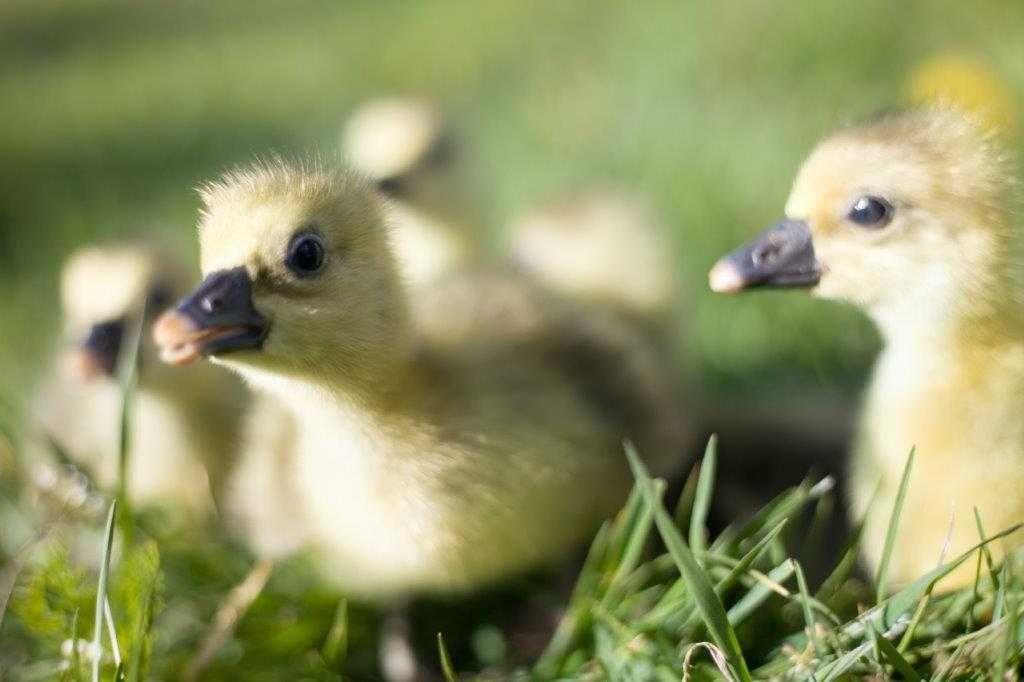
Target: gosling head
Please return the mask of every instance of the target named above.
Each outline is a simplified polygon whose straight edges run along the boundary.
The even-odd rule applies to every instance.
[[[171,303],[184,271],[172,258],[149,247],[136,245],[86,247],[74,253],[66,262],[61,276],[61,292],[64,332],[71,346],[65,351],[62,366],[74,377],[84,380],[113,376],[117,371],[125,340],[139,324],[145,325]]]
[[[179,366],[206,355],[254,378],[268,373],[297,377],[380,372],[401,342],[405,311],[378,204],[370,185],[352,173],[316,165],[299,165],[278,161],[235,170],[201,188],[203,206],[199,226],[201,261],[204,278],[198,288],[158,320],[153,333],[165,361]]]
[[[946,310],[979,304],[1006,294],[995,289],[1009,285],[1004,276],[1009,265],[1008,193],[1013,181],[1006,162],[983,129],[961,113],[943,109],[928,109],[893,115],[833,135],[815,149],[799,171],[785,209],[785,217],[748,244],[721,258],[708,276],[713,291],[733,293],[758,287],[800,287],[810,289],[814,295],[847,301],[867,310],[884,328],[891,319],[918,317],[923,307]]]
[[[419,100],[395,98],[370,101],[357,109],[348,120],[341,133],[342,157],[355,169],[366,176],[383,195],[416,206],[437,209],[452,197],[455,178],[451,177],[455,160],[453,137],[440,110],[431,103]]]

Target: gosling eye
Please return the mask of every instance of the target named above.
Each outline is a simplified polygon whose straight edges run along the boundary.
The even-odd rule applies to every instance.
[[[847,215],[848,219],[859,226],[866,228],[877,229],[884,227],[891,221],[894,210],[891,204],[886,200],[877,196],[865,195],[855,200]]]
[[[318,234],[305,232],[295,235],[290,241],[285,262],[289,270],[299,278],[309,278],[318,274],[323,268],[326,258],[326,252],[322,238]]]

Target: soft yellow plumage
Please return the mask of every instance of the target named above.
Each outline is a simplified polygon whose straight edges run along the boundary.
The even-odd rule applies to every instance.
[[[363,181],[345,171],[273,163],[232,173],[205,189],[200,238],[205,282],[195,295],[159,322],[155,331],[169,361],[186,361],[218,344],[213,357],[286,406],[297,424],[287,472],[277,478],[295,489],[279,497],[303,542],[320,551],[327,576],[352,595],[386,598],[415,592],[467,590],[565,557],[620,505],[631,482],[621,450],[622,438],[633,438],[661,472],[682,461],[682,417],[658,347],[612,311],[578,306],[551,296],[525,280],[497,272],[461,275],[409,297],[399,278],[377,199]]]
[[[814,295],[850,302],[864,310],[877,324],[886,342],[866,398],[852,461],[851,480],[854,520],[865,514],[864,555],[873,569],[878,564],[903,465],[912,446],[918,451],[889,575],[899,584],[913,580],[936,566],[952,521],[948,559],[979,541],[973,511],[976,507],[989,534],[1024,521],[1024,324],[1019,266],[1020,228],[1014,213],[1017,181],[1003,153],[980,123],[950,109],[925,109],[892,116],[838,132],[819,145],[800,170],[786,208],[786,221],[753,245],[722,260],[712,273],[713,288],[733,291],[757,284],[795,283],[813,287]],[[974,567],[970,561],[943,583],[947,588],[974,580]]]
[[[408,98],[386,98],[365,102],[351,114],[341,133],[341,150],[344,161],[368,178],[385,199],[383,205],[390,228],[392,246],[402,278],[411,287],[427,285],[445,275],[473,263],[480,257],[480,237],[466,193],[467,180],[459,162],[458,142],[449,122],[437,106],[427,101]]]
[[[64,269],[61,284],[65,342],[35,400],[35,410],[40,426],[108,489],[117,481],[121,393],[114,375],[119,355],[136,329],[142,330],[160,306],[170,304],[188,273],[167,250],[151,245],[122,244],[84,248],[70,256]],[[239,382],[229,374],[212,367],[196,367],[180,374],[170,371],[158,361],[146,334],[140,346],[139,383],[134,396],[127,489],[134,503],[178,504],[194,512],[209,512],[212,498],[229,469],[245,395]]]
[[[535,207],[515,220],[509,228],[508,245],[510,256],[514,263],[546,286],[567,296],[603,305],[608,305],[667,324],[677,310],[681,289],[678,264],[667,231],[645,198],[622,189],[588,191]]]

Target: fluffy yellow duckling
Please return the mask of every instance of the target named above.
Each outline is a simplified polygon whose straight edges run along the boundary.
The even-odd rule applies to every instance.
[[[174,310],[163,315],[153,330],[166,361],[181,365],[204,355],[234,370],[289,409],[296,423],[291,461],[284,475],[296,491],[289,502],[305,525],[304,541],[321,553],[326,574],[352,596],[387,599],[418,592],[453,592],[472,589],[564,557],[619,505],[631,482],[621,452],[622,438],[631,438],[660,465],[681,459],[676,411],[657,351],[612,314],[549,300],[524,282],[496,275],[469,276],[416,296],[436,301],[411,307],[397,271],[379,201],[369,185],[348,171],[278,162],[232,172],[205,187],[199,231],[204,282]],[[442,333],[443,325],[419,326],[429,311],[456,319],[457,333]]]
[[[865,516],[863,551],[871,567],[877,567],[902,470],[911,447],[918,451],[889,575],[899,584],[913,580],[936,566],[953,517],[950,558],[979,541],[972,509],[976,507],[989,534],[1024,520],[1024,423],[1019,413],[1024,387],[1024,336],[1017,252],[1019,233],[1012,211],[1015,181],[1002,152],[974,121],[950,109],[924,109],[887,117],[838,132],[819,145],[802,166],[786,206],[786,217],[754,242],[722,259],[709,274],[712,289],[729,293],[759,286],[809,287],[814,295],[849,302],[863,309],[877,323],[885,342],[866,400],[851,466],[852,517]],[[965,565],[943,584],[950,587],[974,580],[974,567]]]
[[[938,55],[926,60],[915,68],[907,82],[906,89],[909,100],[916,105],[933,105],[956,106],[977,116],[985,125],[1011,138],[1018,132],[1020,123],[1020,109],[1017,96],[995,70],[979,58],[963,54],[948,53]]]
[[[678,265],[672,255],[676,251],[669,242],[668,233],[656,217],[654,209],[643,198],[621,190],[595,191],[548,203],[528,212],[510,225],[508,240],[510,257],[515,263],[547,286],[567,296],[614,307],[664,322],[668,320],[678,303]]]
[[[427,284],[471,261],[477,249],[477,236],[474,232],[465,195],[465,180],[459,171],[453,133],[439,108],[429,102],[412,99],[393,98],[370,101],[356,110],[343,127],[341,138],[342,156],[347,163],[370,179],[381,193],[390,200],[386,203],[387,218],[392,227],[392,242],[402,276],[411,287]]]
[[[103,487],[113,487],[117,478],[121,395],[115,376],[123,346],[180,293],[188,271],[161,249],[138,245],[86,247],[71,256],[64,267],[61,283],[64,335],[69,340],[37,397],[35,410],[41,427],[74,459],[86,467]],[[183,373],[174,373],[157,361],[152,344],[144,342],[140,347],[139,380],[132,413],[128,487],[133,502],[169,504],[199,512],[210,510],[211,486],[219,483],[229,463],[243,394],[239,381],[225,372],[200,366]]]

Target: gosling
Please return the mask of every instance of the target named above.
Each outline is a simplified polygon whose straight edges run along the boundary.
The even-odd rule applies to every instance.
[[[86,247],[71,255],[62,272],[61,291],[65,342],[59,350],[34,402],[38,425],[102,486],[111,490],[117,482],[121,392],[115,377],[126,345],[181,293],[188,272],[166,250],[152,245],[125,244]],[[212,490],[219,486],[229,465],[244,393],[239,381],[226,372],[201,366],[179,374],[159,364],[153,345],[143,340],[139,350],[139,380],[131,413],[127,489],[134,503],[166,505],[198,514],[211,512]]]
[[[431,102],[413,99],[395,98],[372,100],[357,108],[346,122],[341,134],[342,159],[372,181],[376,189],[387,200],[383,203],[391,227],[392,245],[402,277],[409,287],[429,285],[448,274],[476,263],[480,253],[479,237],[467,191],[468,183],[460,164],[455,131],[440,109]]]
[[[508,252],[513,263],[549,288],[566,296],[616,308],[667,325],[678,310],[681,287],[678,275],[680,267],[673,257],[675,250],[670,243],[668,232],[656,215],[654,208],[642,197],[621,189],[600,191],[594,190],[543,204],[527,212],[510,225],[508,239]]]
[[[969,117],[950,109],[932,108],[896,114],[838,132],[820,144],[801,167],[786,207],[786,217],[750,244],[721,259],[709,275],[712,290],[732,293],[756,287],[803,287],[817,296],[849,302],[865,311],[876,322],[885,342],[867,396],[851,461],[852,518],[864,518],[863,553],[872,568],[877,570],[904,465],[912,446],[917,452],[889,574],[896,584],[904,584],[935,568],[948,535],[950,558],[979,542],[973,511],[976,507],[989,535],[1024,520],[1024,424],[1019,413],[1024,387],[1024,327],[1017,255],[1019,232],[1013,214],[1016,185],[1007,159],[989,135]],[[974,566],[963,565],[942,584],[951,588],[974,581]],[[1020,541],[1015,534],[996,554]]]
[[[611,312],[580,307],[547,296],[524,281],[494,272],[452,279],[412,301],[400,280],[378,196],[366,182],[347,170],[279,162],[232,171],[203,189],[199,235],[204,279],[195,292],[159,319],[153,331],[165,361],[179,366],[205,356],[238,372],[254,386],[278,399],[297,419],[290,467],[306,543],[319,552],[326,576],[348,594],[366,599],[397,600],[414,593],[462,593],[564,558],[620,505],[631,483],[622,454],[622,439],[633,439],[660,472],[680,459],[681,425],[659,350]],[[420,327],[426,313],[453,318],[457,331],[445,334],[443,320]]]

